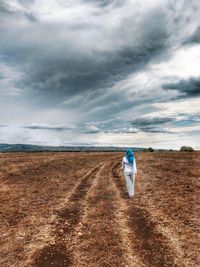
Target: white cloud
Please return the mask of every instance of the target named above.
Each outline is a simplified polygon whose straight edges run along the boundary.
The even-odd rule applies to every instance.
[[[195,77],[199,77],[200,73],[199,71],[200,69],[200,45],[196,45],[191,47],[191,46],[181,48],[178,50],[174,51],[174,53],[172,57],[168,60],[164,62],[162,62],[158,64],[155,63],[151,65],[150,70],[151,73],[157,76],[157,78],[160,78],[162,82],[170,82],[179,79],[186,79],[192,76]]]
[[[173,101],[174,102],[158,103],[152,104],[152,105],[157,111],[150,113],[155,116],[157,115],[166,116],[177,116],[175,115],[180,114],[191,115],[200,114],[200,99],[196,98],[192,99],[188,99]]]

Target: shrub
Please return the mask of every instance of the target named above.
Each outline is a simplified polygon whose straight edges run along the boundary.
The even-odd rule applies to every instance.
[[[154,149],[150,147],[148,148],[143,149],[144,152],[154,152]]]
[[[183,151],[188,152],[193,152],[194,150],[192,147],[188,146],[182,146],[180,149],[180,151],[182,151],[185,152]]]

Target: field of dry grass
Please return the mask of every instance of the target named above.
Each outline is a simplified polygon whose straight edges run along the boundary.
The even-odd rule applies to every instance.
[[[155,267],[169,266],[192,267],[200,267],[200,239],[199,235],[200,201],[200,153],[196,152],[191,153],[185,152],[136,153],[138,172],[136,179],[136,194],[133,200],[128,199],[121,167],[122,153],[91,153],[83,152],[79,153],[10,153],[0,154],[0,267],[32,267],[99,266]]]

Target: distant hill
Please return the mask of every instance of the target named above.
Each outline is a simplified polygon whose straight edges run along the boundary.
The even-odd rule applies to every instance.
[[[24,144],[0,144],[0,152],[38,152],[53,151],[51,152],[72,151],[72,152],[79,151],[98,151],[113,152],[122,151],[126,150],[126,147],[103,146],[43,146]],[[131,148],[135,151],[140,151],[144,149],[145,148]]]

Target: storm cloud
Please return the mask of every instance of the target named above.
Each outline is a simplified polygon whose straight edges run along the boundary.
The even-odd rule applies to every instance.
[[[155,133],[162,133],[171,132],[164,127],[167,123],[174,121],[174,118],[170,117],[142,117],[144,118],[139,118],[132,121],[131,120],[132,127],[133,125],[136,129],[137,127],[139,131]]]
[[[35,130],[42,130],[59,131],[65,131],[72,130],[72,127],[63,125],[54,125],[42,124],[38,124],[34,123],[31,125],[22,125],[18,127],[21,128]],[[12,127],[11,125],[6,124],[4,125],[0,125],[0,128],[6,128],[11,126]]]
[[[112,143],[111,134],[115,135],[113,143],[117,144],[116,135],[125,134],[139,138],[139,133],[161,133],[169,135],[177,122],[175,114],[171,115],[165,110],[155,108],[155,103],[167,103],[173,107],[177,104],[177,100],[199,99],[199,73],[200,62],[198,49],[200,24],[199,19],[200,4],[198,0],[187,1],[155,0],[157,1],[119,0],[114,1],[102,0],[93,1],[87,0],[62,1],[32,0],[17,0],[13,1],[1,0],[0,5],[0,118],[2,136],[9,142],[20,139],[11,129],[21,129],[20,133],[25,132],[25,142],[39,142],[38,131],[40,132],[43,142],[50,142],[54,133],[56,142],[61,143],[73,141],[82,143],[107,142]],[[124,136],[123,143],[129,145],[130,141]],[[10,134],[10,139],[6,139],[6,128]],[[164,113],[155,115],[155,111]],[[188,114],[188,120],[192,120]],[[195,115],[199,110],[196,108]],[[148,112],[149,118],[145,116]]]
[[[196,77],[191,77],[190,79],[186,80],[180,80],[179,82],[175,83],[171,83],[163,85],[163,89],[169,90],[173,90],[177,91],[181,93],[178,97],[195,97],[200,96],[200,77],[194,78]]]
[[[32,21],[26,20],[23,15],[28,13],[23,5],[19,11],[13,11],[6,16],[2,22],[1,28],[3,34],[1,44],[1,51],[6,56],[8,61],[17,64],[20,68],[20,70],[26,73],[25,77],[21,82],[20,86],[24,88],[28,88],[29,92],[34,96],[44,97],[43,100],[48,99],[49,103],[59,101],[64,97],[78,94],[87,91],[92,91],[109,87],[129,74],[142,68],[153,58],[164,52],[167,48],[170,33],[166,26],[168,13],[162,8],[154,7],[140,18],[140,13],[127,10],[132,5],[127,1],[119,7],[114,5],[114,9],[102,9],[97,0],[97,5],[92,4],[92,11],[84,2],[78,3],[84,7],[86,14],[77,21],[75,17],[65,23],[45,23],[38,18]],[[21,12],[22,25],[16,26],[15,22]],[[72,8],[71,12],[76,11],[77,5],[75,4]],[[104,24],[96,20],[105,20]],[[107,25],[111,21],[113,21],[108,29]],[[138,19],[138,24],[133,22]],[[7,32],[2,30],[7,27]]]
[[[196,44],[200,43],[200,25],[199,28],[198,26],[196,30],[195,28],[195,31],[190,35],[192,36],[189,36],[187,40],[186,39],[185,44],[193,44],[198,43]]]

